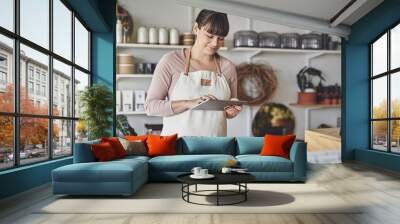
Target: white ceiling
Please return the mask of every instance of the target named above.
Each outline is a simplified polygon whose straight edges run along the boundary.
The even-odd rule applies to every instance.
[[[337,13],[351,1],[349,0],[245,0],[247,1],[239,0],[221,0],[223,1],[258,7],[275,10],[288,13],[300,15],[323,20],[328,21]],[[367,9],[355,18],[348,18],[341,24],[350,25],[357,21],[361,17],[360,15],[364,15],[372,9]],[[373,0],[376,4],[381,2],[384,0]]]
[[[357,21],[385,0],[357,0],[348,8],[332,23],[329,21],[352,0],[174,0],[180,4],[200,8],[207,8],[226,12],[226,13],[276,24],[324,33],[328,33],[336,36],[347,37],[351,32],[351,25]]]

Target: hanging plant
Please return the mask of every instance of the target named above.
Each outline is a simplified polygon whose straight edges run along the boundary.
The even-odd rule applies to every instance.
[[[277,78],[273,69],[271,66],[264,64],[252,64],[244,63],[239,65],[237,69],[238,75],[238,98],[241,100],[248,101],[248,105],[258,105],[266,102],[271,99],[275,92],[278,84]]]

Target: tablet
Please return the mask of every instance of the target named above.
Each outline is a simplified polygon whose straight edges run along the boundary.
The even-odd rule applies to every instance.
[[[235,105],[240,106],[247,103],[247,101],[243,101],[227,100],[207,100],[191,108],[191,110],[205,110],[224,111],[224,107]]]

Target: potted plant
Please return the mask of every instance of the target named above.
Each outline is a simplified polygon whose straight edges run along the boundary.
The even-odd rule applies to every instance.
[[[326,80],[325,79],[322,75],[321,71],[315,68],[306,66],[306,67],[302,68],[297,75],[297,83],[300,90],[298,94],[298,104],[305,105],[312,105],[317,103],[317,99],[316,86],[313,82],[314,77],[315,78],[319,79],[320,86],[322,82]]]
[[[112,125],[112,116],[113,98],[112,93],[109,88],[104,85],[100,84],[96,84],[85,88],[80,94],[80,102],[79,106],[82,108],[81,120],[83,120],[88,130],[88,139],[91,140],[100,138],[106,136],[110,136],[109,130]]]

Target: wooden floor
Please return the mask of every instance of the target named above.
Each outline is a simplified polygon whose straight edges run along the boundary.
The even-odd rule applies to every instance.
[[[253,224],[266,223],[270,224],[279,223],[302,223],[306,224],[321,223],[363,223],[396,224],[400,223],[400,174],[394,173],[357,163],[348,163],[344,164],[322,165],[310,165],[308,182],[316,183],[335,193],[342,198],[350,203],[353,201],[362,201],[368,205],[362,209],[362,213],[352,214],[233,214],[121,214],[36,214],[32,212],[40,206],[54,200],[49,186],[44,186],[10,199],[0,202],[0,223],[5,223],[9,224],[14,223],[42,224],[59,223],[82,223],[87,224],[91,223],[118,224],[127,224],[131,223],[144,224],[155,224],[159,223],[164,224],[197,224],[216,224],[223,223],[236,224],[240,223]]]

